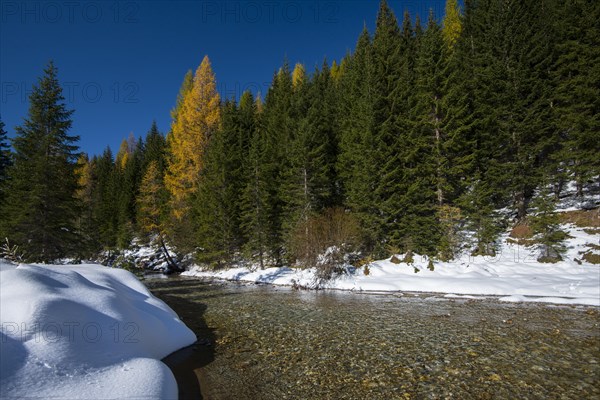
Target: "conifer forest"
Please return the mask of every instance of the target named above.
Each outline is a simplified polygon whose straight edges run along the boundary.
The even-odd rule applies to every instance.
[[[0,237],[9,247],[17,245],[25,261],[48,262],[63,258],[90,259],[127,249],[134,239],[164,248],[173,269],[181,269],[186,259],[215,269],[242,262],[264,267],[284,265],[310,267],[324,253],[356,263],[402,253],[423,255],[436,260],[450,261],[462,253],[494,256],[501,233],[525,223],[550,250],[548,257],[560,257],[564,235],[556,220],[555,206],[570,186],[583,205],[589,193],[598,193],[600,180],[600,2],[591,0],[483,0],[447,1],[445,15],[399,15],[381,0],[374,32],[363,29],[353,50],[340,60],[323,60],[319,66],[304,65],[283,59],[266,94],[244,92],[240,98],[221,98],[217,89],[218,72],[212,68],[209,56],[197,55],[201,65],[185,74],[178,94],[173,93],[172,123],[168,132],[160,132],[150,114],[146,136],[125,138],[115,155],[108,146],[102,154],[88,155],[78,149],[79,134],[70,128],[77,114],[67,106],[55,63],[47,64],[29,97],[29,110],[11,141],[0,121]]]

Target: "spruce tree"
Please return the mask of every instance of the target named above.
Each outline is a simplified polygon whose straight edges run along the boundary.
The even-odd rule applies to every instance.
[[[161,174],[164,173],[166,166],[166,149],[167,151],[166,139],[158,129],[155,121],[153,121],[152,125],[146,136],[143,155],[143,164],[142,169],[144,173],[152,162],[156,162],[156,166]]]
[[[559,217],[555,210],[556,200],[546,184],[542,184],[537,196],[533,199],[532,204],[534,211],[529,217],[529,223],[535,235],[535,238],[540,248],[540,255],[537,260],[541,262],[556,262],[561,260],[563,254],[567,251],[564,242],[568,236],[566,232],[561,229]]]
[[[30,105],[28,115],[23,125],[16,128],[16,136],[13,142],[15,152],[14,164],[9,171],[10,179],[6,210],[9,239],[24,250],[29,261],[50,261],[73,254],[79,240],[76,223],[79,212],[79,203],[76,196],[78,185],[75,171],[78,154],[77,142],[79,137],[68,133],[72,123],[71,116],[73,111],[67,109],[64,100],[54,64],[50,62],[29,97]]]
[[[241,224],[246,241],[243,248],[244,252],[249,259],[257,261],[262,270],[269,262],[269,216],[270,208],[269,199],[270,172],[267,168],[270,154],[267,149],[267,141],[262,103],[258,99],[253,108],[249,103],[245,108],[242,102],[242,124],[249,135],[248,152],[245,163],[246,181],[241,200]]]
[[[444,105],[446,72],[446,57],[442,32],[435,19],[434,12],[430,12],[427,28],[420,40],[416,64],[416,75],[414,91],[412,95],[412,134],[406,136],[405,165],[404,179],[409,183],[410,193],[404,206],[406,213],[404,225],[408,228],[406,235],[410,235],[416,248],[433,256],[438,249],[444,259],[452,258],[453,252],[450,245],[452,233],[451,222],[448,218],[452,215],[449,200],[451,190],[448,183],[449,155],[447,149],[448,136],[445,127],[447,115]]]
[[[5,196],[4,192],[4,188],[5,182],[7,178],[7,170],[10,164],[10,147],[8,142],[7,133],[4,129],[4,123],[0,118],[0,207],[4,201]]]
[[[556,58],[552,74],[555,90],[552,106],[555,113],[557,128],[562,139],[560,148],[553,158],[557,165],[554,168],[555,180],[559,181],[557,187],[558,192],[567,180],[574,180],[577,186],[577,195],[583,197],[585,187],[597,183],[600,176],[600,141],[597,136],[600,128],[600,49],[597,44],[600,40],[600,28],[597,23],[600,18],[600,3],[592,1],[578,0],[570,0],[557,3],[553,21],[556,36],[555,45]]]
[[[239,255],[243,241],[243,237],[241,225],[241,199],[246,180],[244,166],[247,155],[247,132],[243,130],[241,120],[241,112],[235,101],[228,101],[223,105],[221,127],[211,138],[208,144],[205,156],[206,164],[201,174],[200,179],[199,189],[195,202],[198,228],[197,235],[199,248],[198,257],[201,261],[206,262],[219,266],[232,261]],[[242,99],[245,107],[254,103],[250,93],[245,93]]]
[[[92,174],[94,182],[92,193],[92,201],[93,219],[97,225],[97,250],[112,250],[116,248],[119,225],[118,196],[121,186],[120,173],[118,168],[116,168],[111,149],[107,147],[100,157],[95,157],[92,162]]]
[[[369,251],[373,250],[378,241],[380,229],[375,191],[376,181],[378,170],[374,137],[374,101],[376,93],[374,87],[375,77],[372,42],[369,34],[365,26],[359,37],[354,53],[346,59],[347,68],[340,82],[341,101],[339,106],[340,120],[339,144],[340,152],[337,162],[337,169],[341,182],[343,198],[343,202],[359,219],[365,248]]]
[[[292,238],[291,234],[296,230],[299,224],[305,225],[309,218],[336,204],[337,198],[337,180],[335,169],[337,155],[335,107],[330,96],[334,85],[327,62],[325,60],[321,70],[316,70],[310,80],[305,79],[295,81],[293,97],[292,113],[295,126],[288,153],[289,168],[285,171],[281,191],[281,197],[284,204],[284,215],[283,226],[288,244]],[[306,237],[311,232],[305,232]]]
[[[485,0],[477,2],[469,21],[473,52],[471,59],[474,67],[473,74],[476,80],[476,102],[475,115],[479,122],[480,155],[487,159],[486,180],[491,183],[496,194],[498,205],[503,206],[509,204],[519,220],[525,217],[528,204],[540,178],[540,165],[547,156],[548,149],[547,138],[554,136],[552,127],[549,70],[551,54],[549,27],[544,20],[544,9],[529,3],[511,2],[509,7],[502,1]]]
[[[284,234],[283,230],[284,210],[284,203],[281,197],[283,179],[290,167],[290,161],[287,152],[295,133],[295,122],[292,114],[293,84],[290,68],[287,59],[280,70],[274,75],[273,82],[267,94],[263,112],[261,116],[261,131],[257,142],[261,165],[259,169],[260,185],[266,187],[266,191],[261,193],[262,201],[265,206],[267,229],[268,256],[274,265],[282,265],[284,253]]]

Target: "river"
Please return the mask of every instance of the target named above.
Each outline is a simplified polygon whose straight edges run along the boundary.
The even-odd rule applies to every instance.
[[[179,380],[181,398],[227,399],[432,399],[445,398],[468,399],[524,398],[535,399],[571,399],[600,398],[600,319],[598,307],[503,303],[495,299],[453,299],[425,293],[364,294],[335,291],[297,291],[286,288],[226,283],[179,277],[144,281],[154,294],[171,306],[200,339],[196,345],[174,354],[168,362]]]

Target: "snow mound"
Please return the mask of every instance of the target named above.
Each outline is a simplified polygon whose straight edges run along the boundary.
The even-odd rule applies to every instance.
[[[160,360],[169,354],[194,342],[196,337],[164,302],[154,297],[136,277],[127,271],[95,265],[21,265],[17,267],[0,261],[0,347],[2,356],[0,363],[0,398],[67,398],[71,399],[114,398],[176,399],[178,394],[177,384],[170,370]]]

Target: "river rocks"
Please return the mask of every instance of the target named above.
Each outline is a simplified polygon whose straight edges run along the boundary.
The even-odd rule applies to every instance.
[[[365,295],[335,292],[275,291],[267,287],[232,285],[213,286],[199,281],[171,280],[151,282],[155,295],[162,297],[175,309],[172,302],[181,301],[192,316],[195,303],[207,324],[217,335],[214,361],[203,368],[207,398],[219,399],[238,398],[286,399],[327,398],[342,399],[463,398],[594,398],[600,394],[599,314],[593,309],[582,307],[563,307],[529,304],[509,304],[488,300],[475,301],[455,300],[430,301],[428,296]]]

